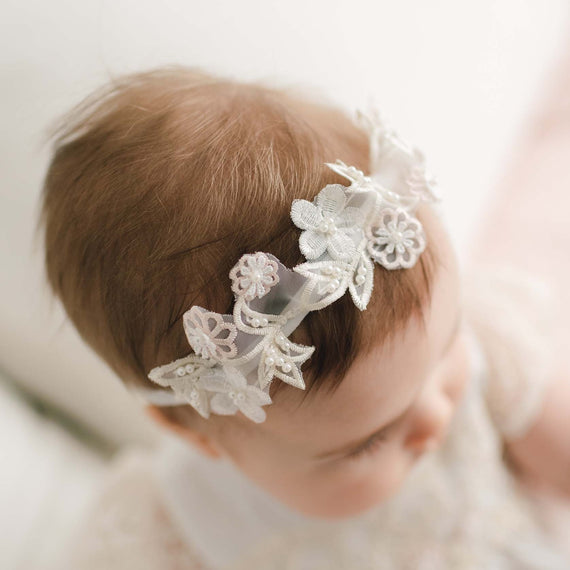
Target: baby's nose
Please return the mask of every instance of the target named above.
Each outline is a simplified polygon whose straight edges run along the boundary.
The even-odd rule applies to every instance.
[[[409,426],[404,445],[410,450],[418,453],[422,453],[433,449],[439,445],[443,439],[453,412],[453,403],[445,393],[441,392],[432,396],[428,401],[424,401],[412,417]]]

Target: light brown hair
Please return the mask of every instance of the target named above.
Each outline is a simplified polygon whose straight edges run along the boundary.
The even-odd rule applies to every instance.
[[[44,181],[39,227],[45,232],[45,266],[48,281],[80,335],[126,383],[156,387],[147,377],[150,369],[191,353],[182,325],[182,314],[195,304],[220,313],[231,313],[233,300],[228,273],[242,254],[260,251],[271,252],[289,267],[305,261],[298,247],[299,232],[290,219],[291,202],[296,198],[311,200],[327,183],[347,183],[323,164],[339,159],[368,173],[368,138],[344,112],[327,103],[311,101],[290,91],[217,77],[197,69],[173,66],[125,76],[110,82],[58,120],[51,134],[55,150]],[[308,393],[319,388],[335,389],[356,357],[400,330],[413,315],[420,316],[429,297],[436,257],[428,235],[428,247],[414,268],[389,271],[375,263],[373,296],[366,311],[358,310],[348,293],[327,308],[309,314],[290,337],[295,342],[316,346],[314,354],[302,367]],[[189,405],[163,409],[167,415],[190,421],[196,413]],[[288,387],[281,382],[273,382],[271,396]]]

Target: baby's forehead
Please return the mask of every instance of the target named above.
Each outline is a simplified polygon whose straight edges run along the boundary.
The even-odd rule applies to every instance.
[[[288,389],[280,392],[272,405],[267,407],[267,419],[261,427],[269,435],[302,441],[310,434],[326,432],[327,437],[334,441],[339,437],[346,437],[346,431],[362,425],[364,429],[370,425],[378,427],[382,422],[392,420],[394,410],[399,410],[410,398],[417,387],[428,357],[428,345],[425,330],[412,319],[405,330],[390,341],[374,347],[365,354],[359,355],[341,382],[332,391],[323,386],[307,395],[298,390]]]

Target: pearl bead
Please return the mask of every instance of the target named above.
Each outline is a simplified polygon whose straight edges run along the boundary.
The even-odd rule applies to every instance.
[[[279,359],[278,357],[277,364],[280,368],[281,367],[283,366],[285,362],[283,358],[280,357]]]
[[[236,399],[241,402],[245,401],[245,395],[241,392],[236,395]]]
[[[275,362],[275,359],[273,357],[269,357],[265,359],[265,364],[268,366],[273,366]]]
[[[251,322],[254,327],[259,327],[260,323],[259,319],[257,318],[253,318]]]
[[[262,318],[261,321],[261,325],[263,326],[267,326],[268,322],[269,321],[265,318]]]
[[[188,365],[185,366],[185,371],[188,375],[189,374],[193,373],[195,369],[193,365],[188,364]]]
[[[287,373],[291,371],[291,365],[289,363],[286,363],[282,366],[282,370]]]
[[[340,283],[338,279],[333,279],[331,282],[332,287],[333,285],[333,290],[339,287]]]
[[[357,271],[358,274],[361,275],[365,275],[367,272],[367,270],[365,266],[360,266]]]
[[[363,284],[365,281],[366,280],[364,276],[362,275],[357,275],[355,279],[356,283],[359,285]]]
[[[181,366],[176,369],[176,374],[179,376],[184,376],[186,373],[185,368]]]
[[[324,232],[322,233],[330,234],[335,233],[337,229],[335,225],[334,220],[332,217],[325,217],[318,227],[319,231]]]

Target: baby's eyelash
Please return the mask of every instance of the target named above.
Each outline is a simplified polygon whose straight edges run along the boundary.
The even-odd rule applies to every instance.
[[[345,456],[346,459],[355,459],[367,454],[372,453],[383,443],[386,438],[386,433],[380,433],[374,437],[369,440],[359,448]]]

